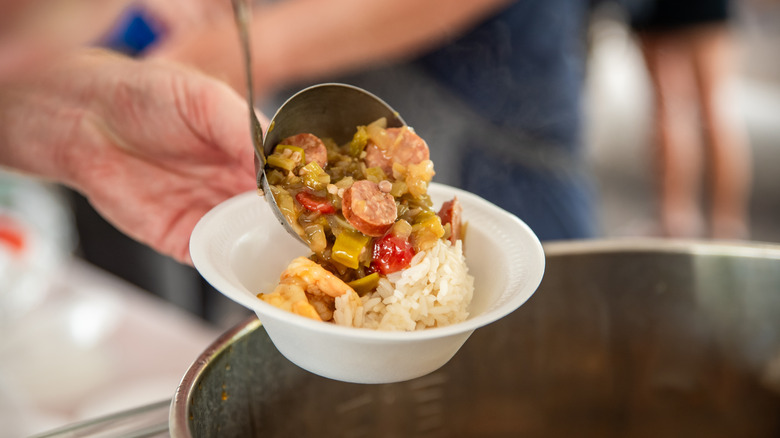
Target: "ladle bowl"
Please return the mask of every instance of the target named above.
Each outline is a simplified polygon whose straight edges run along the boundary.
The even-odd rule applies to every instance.
[[[278,143],[287,137],[302,133],[310,133],[322,138],[329,138],[340,144],[350,139],[357,126],[366,125],[382,117],[386,118],[388,127],[399,127],[405,124],[396,111],[381,99],[366,90],[346,84],[328,83],[311,86],[300,91],[287,100],[278,110],[271,120],[265,136],[254,107],[254,93],[252,73],[252,53],[250,37],[251,2],[244,0],[232,0],[233,11],[240,39],[247,85],[247,102],[253,145],[255,152],[255,162],[257,186],[262,190],[275,217],[288,233],[307,246],[306,242],[287,221],[271,192],[266,176],[266,157],[271,154]]]
[[[264,157],[270,155],[282,139],[301,133],[310,133],[322,138],[332,139],[338,144],[342,144],[350,140],[357,126],[366,125],[382,117],[386,118],[388,127],[399,127],[406,124],[399,114],[380,98],[365,90],[351,85],[336,83],[325,83],[306,88],[293,95],[281,106],[271,120],[262,145]],[[271,193],[268,181],[264,176],[265,165],[258,169],[258,182],[275,216],[288,232],[303,242],[302,237],[297,234],[284,217]],[[258,161],[264,163],[264,159]]]

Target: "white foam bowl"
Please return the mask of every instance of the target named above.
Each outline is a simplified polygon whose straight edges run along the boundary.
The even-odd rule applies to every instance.
[[[543,276],[545,259],[541,244],[529,227],[515,216],[473,194],[432,182],[428,190],[436,207],[457,195],[463,207],[463,218],[468,224],[464,248],[470,274],[475,277],[475,289],[467,320],[453,325],[410,332],[382,331],[344,327],[312,320],[277,308],[257,298],[257,293],[273,291],[279,276],[293,258],[310,253],[308,249],[285,232],[275,218],[266,202],[255,192],[241,194],[222,203],[206,214],[196,226],[191,237],[190,250],[194,266],[205,279],[224,295],[255,312],[277,349],[288,359],[303,369],[331,379],[359,383],[388,383],[412,379],[435,371],[451,359],[475,329],[491,323],[518,309],[536,290]]]

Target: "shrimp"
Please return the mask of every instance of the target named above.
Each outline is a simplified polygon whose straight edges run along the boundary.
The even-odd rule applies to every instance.
[[[279,284],[271,294],[258,294],[259,298],[279,308],[313,319],[321,321],[331,321],[335,308],[335,298],[348,294],[350,304],[355,302],[352,296],[359,298],[354,290],[339,278],[316,263],[305,257],[298,257],[291,262],[281,275]]]

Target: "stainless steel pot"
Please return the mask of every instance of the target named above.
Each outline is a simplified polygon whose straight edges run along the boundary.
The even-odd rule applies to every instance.
[[[538,292],[522,307],[501,321],[476,331],[460,352],[441,370],[413,381],[384,385],[357,385],[328,380],[299,369],[277,353],[257,319],[250,319],[218,339],[189,369],[171,405],[171,435],[177,437],[363,437],[410,437],[417,436],[470,437],[528,436],[540,437],[779,436],[780,427],[780,246],[645,240],[558,242],[546,245],[547,271]]]

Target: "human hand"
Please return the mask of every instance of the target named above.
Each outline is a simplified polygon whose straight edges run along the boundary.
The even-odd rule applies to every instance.
[[[252,148],[246,102],[222,83],[177,65],[158,61],[136,61],[102,52],[90,51],[61,60],[40,73],[0,89],[0,144],[6,145],[0,153],[0,163],[61,182],[83,193],[100,213],[124,233],[182,262],[189,262],[188,245],[190,234],[201,216],[218,203],[238,193],[255,188]]]

